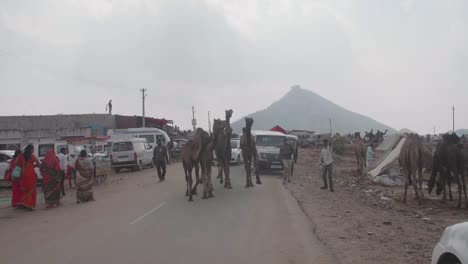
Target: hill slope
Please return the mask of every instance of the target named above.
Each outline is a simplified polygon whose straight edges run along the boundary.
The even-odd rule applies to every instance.
[[[247,115],[254,118],[254,124],[253,129],[260,130],[270,130],[274,125],[279,125],[289,130],[296,129],[302,129],[311,130],[322,133],[329,132],[329,118],[332,118],[332,126],[333,132],[348,133],[369,131],[371,129],[378,130],[382,130],[388,129],[391,133],[396,131],[389,127],[370,118],[347,110],[335,104],[313,92],[299,87],[300,86],[293,86],[290,91],[279,100],[263,110]],[[244,117],[231,124],[235,132],[240,132],[245,125]]]

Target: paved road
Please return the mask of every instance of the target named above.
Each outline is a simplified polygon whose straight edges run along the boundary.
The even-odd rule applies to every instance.
[[[33,212],[24,212],[11,209],[0,209],[0,263],[126,263],[317,263],[337,263],[328,251],[314,238],[311,225],[307,220],[292,197],[282,185],[278,176],[263,176],[263,185],[250,189],[243,188],[244,174],[240,167],[232,167],[233,190],[225,190],[216,182],[214,199],[202,200],[197,196],[194,203],[189,203],[184,195],[185,191],[185,182],[180,165],[172,165],[169,169],[168,180],[162,184],[156,183],[155,171],[150,169],[135,173],[124,173],[114,177],[111,183],[97,188],[95,194],[97,202],[75,205],[71,192],[64,201],[64,206],[51,210],[38,209]]]

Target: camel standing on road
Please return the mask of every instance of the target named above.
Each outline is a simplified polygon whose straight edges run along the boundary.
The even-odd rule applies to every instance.
[[[251,129],[254,121],[252,118],[245,117],[246,125],[244,132],[240,140],[240,145],[242,152],[246,174],[246,183],[245,187],[248,188],[254,186],[252,182],[252,174],[251,170],[254,165],[254,170],[256,177],[256,183],[261,185],[261,181],[260,181],[257,161],[258,157],[255,140],[251,133]]]
[[[224,121],[217,119],[214,120],[213,129],[213,133],[215,133],[215,128],[219,134],[216,139],[215,147],[215,151],[218,164],[218,177],[222,185],[223,181],[223,172],[225,177],[225,181],[224,188],[232,189],[230,178],[230,170],[231,148],[231,141],[232,129],[230,125],[230,118],[232,117],[233,111],[231,110],[226,110],[226,120]]]
[[[406,203],[407,197],[407,192],[409,184],[412,183],[419,205],[421,205],[423,201],[424,197],[424,193],[422,188],[422,184],[423,154],[422,144],[418,134],[409,134],[406,140],[400,151],[400,164],[402,171],[404,182],[404,187],[405,189],[404,196],[401,202]]]
[[[195,195],[197,192],[197,186],[200,181],[199,172],[199,168],[198,168],[200,156],[202,152],[204,142],[209,136],[207,132],[200,128],[198,128],[195,132],[193,139],[187,142],[184,146],[181,151],[181,157],[185,175],[187,185],[186,192],[186,196],[189,196],[189,201],[193,201],[192,195]],[[195,166],[196,179],[195,186],[193,186],[192,172]]]
[[[359,132],[356,132],[354,138],[354,152],[356,157],[357,163],[357,168],[358,174],[362,174],[364,171],[365,166],[366,168],[366,158],[367,154],[365,153],[367,152],[366,147],[362,138],[361,137]]]
[[[428,188],[430,194],[435,184],[435,179],[438,171],[440,174],[440,179],[437,183],[437,194],[441,194],[442,190],[444,195],[443,199],[446,199],[446,194],[445,185],[448,184],[449,194],[449,200],[453,201],[453,196],[451,190],[451,183],[454,179],[458,186],[459,197],[458,208],[461,208],[462,191],[463,191],[465,202],[465,207],[468,208],[468,203],[466,191],[465,174],[465,162],[464,151],[459,144],[460,138],[455,134],[445,134],[441,142],[437,146],[434,156],[433,168]]]

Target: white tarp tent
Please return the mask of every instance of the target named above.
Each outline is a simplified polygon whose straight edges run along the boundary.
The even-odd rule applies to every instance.
[[[380,175],[386,168],[387,166],[393,162],[399,157],[401,149],[406,140],[406,138],[400,137],[399,141],[396,146],[396,147],[392,149],[376,167],[372,170],[368,172],[368,175],[373,179]]]

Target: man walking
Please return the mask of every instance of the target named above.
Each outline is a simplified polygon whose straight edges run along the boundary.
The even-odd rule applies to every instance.
[[[320,188],[324,190],[327,189],[329,184],[330,189],[329,187],[330,192],[334,192],[333,185],[332,175],[333,171],[333,166],[332,168],[333,160],[332,149],[328,140],[324,140],[324,145],[322,150],[321,153],[320,159],[320,163],[323,167],[323,177],[324,185]],[[328,175],[328,185],[327,183],[327,174]]]
[[[283,164],[284,174],[284,182],[290,182],[291,171],[292,157],[294,151],[292,145],[291,145],[287,142],[287,138],[286,137],[283,139],[283,143],[280,147],[280,156],[282,160]]]
[[[166,161],[168,165],[169,164],[169,160],[167,151],[166,147],[161,144],[161,140],[159,138],[157,141],[157,145],[154,149],[153,159],[157,169],[158,179],[159,177],[159,182],[163,182],[165,180],[166,170]]]
[[[60,152],[57,156],[60,162],[61,174],[61,181],[60,185],[61,191],[62,196],[65,196],[65,187],[64,189],[65,176],[67,172],[68,166],[68,160],[66,156],[66,149],[62,147],[61,149],[60,147]]]

